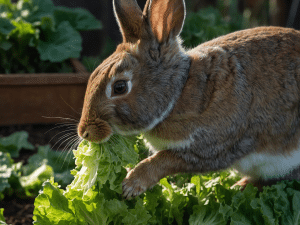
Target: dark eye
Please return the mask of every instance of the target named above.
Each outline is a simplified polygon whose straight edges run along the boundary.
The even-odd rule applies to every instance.
[[[127,82],[123,80],[119,81],[117,81],[114,85],[114,94],[122,94],[126,92],[127,90]]]

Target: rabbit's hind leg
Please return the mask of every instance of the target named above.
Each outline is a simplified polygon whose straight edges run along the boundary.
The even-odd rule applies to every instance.
[[[299,180],[300,182],[300,166],[299,166],[288,174],[283,177],[278,178],[274,179],[265,180],[261,179],[255,180],[250,177],[245,176],[240,180],[230,187],[233,188],[237,186],[241,186],[242,187],[241,190],[243,191],[247,185],[247,184],[251,183],[254,187],[257,187],[259,192],[263,191],[263,187],[266,186],[270,186],[275,184],[280,181],[285,180]]]
[[[262,192],[264,186],[270,186],[276,183],[279,180],[273,181],[265,181],[260,179],[258,180],[253,181],[251,178],[247,177],[243,177],[243,178],[234,184],[234,185],[230,187],[233,188],[237,186],[242,186],[241,191],[245,191],[244,190],[248,184],[251,184],[258,189],[259,192]]]

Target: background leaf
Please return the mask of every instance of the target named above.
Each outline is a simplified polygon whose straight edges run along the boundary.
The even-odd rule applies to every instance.
[[[8,179],[10,178],[12,171],[12,167],[11,169],[12,163],[12,161],[9,154],[0,151],[0,200],[4,197],[2,196],[1,198],[1,193],[5,188],[9,188],[10,186],[9,182],[8,184]]]
[[[70,9],[65,7],[61,7],[56,7],[54,13],[55,21],[59,24],[64,21],[68,21],[75,29],[79,31],[84,30],[91,30],[103,28],[101,22],[96,19],[90,12],[85,9],[81,8]]]
[[[15,10],[16,6],[13,4],[12,4],[10,0],[0,0],[0,13],[2,18],[12,18],[13,14],[13,13]]]
[[[68,21],[64,21],[58,26],[57,31],[50,34],[46,37],[45,41],[40,41],[37,49],[40,54],[41,60],[48,60],[52,62],[60,62],[65,60],[69,58],[78,58],[82,49],[81,45],[82,41],[81,37],[78,31],[74,30]]]
[[[53,0],[19,0],[18,4],[18,8],[21,13],[22,17],[27,21],[31,23],[38,22],[36,21],[40,21],[45,17],[54,19],[53,18],[53,14],[55,7],[52,1]],[[23,13],[27,11],[29,12],[27,13]]]
[[[71,72],[73,71],[71,66],[67,64],[67,59],[74,58],[79,58],[82,47],[81,48],[82,40],[78,31],[99,29],[102,27],[101,22],[96,19],[91,13],[86,10],[78,8],[72,9],[54,6],[52,0],[18,0],[15,4],[8,0],[0,0],[0,73],[40,73]]]
[[[2,34],[6,36],[7,35],[11,33],[11,31],[15,29],[15,27],[11,22],[9,19],[3,18],[0,17],[0,34]]]
[[[10,153],[11,157],[19,157],[19,152],[22,148],[32,150],[34,149],[34,146],[27,141],[28,137],[28,133],[25,131],[19,131],[21,132],[16,132],[9,136],[0,139],[0,151]]]
[[[225,21],[222,16],[220,11],[217,9],[212,7],[208,7],[200,10],[197,12],[191,12],[187,15],[185,23],[181,35],[184,41],[184,45],[188,47],[194,47],[204,42],[237,30],[240,30],[244,28],[243,17],[238,18],[238,23],[234,20],[237,18],[227,21]]]
[[[23,174],[26,176],[32,173],[37,169],[43,165],[48,165],[52,167],[54,172],[54,177],[55,181],[64,187],[69,184],[70,184],[73,179],[73,177],[70,172],[70,170],[74,168],[75,164],[72,153],[68,154],[67,152],[56,151],[52,150],[51,149],[49,145],[46,146],[40,146],[39,145],[37,154],[32,155],[28,160],[28,164],[22,167]]]

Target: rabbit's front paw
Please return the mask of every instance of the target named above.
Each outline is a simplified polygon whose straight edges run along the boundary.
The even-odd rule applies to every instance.
[[[154,181],[152,177],[150,176],[149,171],[145,170],[144,170],[143,166],[139,166],[129,171],[126,177],[123,181],[122,183],[123,191],[123,196],[127,199],[131,197],[135,197],[146,191],[148,189],[155,185],[157,181]]]

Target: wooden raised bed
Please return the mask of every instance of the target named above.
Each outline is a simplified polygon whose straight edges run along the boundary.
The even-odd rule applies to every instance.
[[[75,119],[79,120],[83,103],[87,82],[90,75],[82,64],[76,59],[71,59],[71,62],[74,68],[75,73],[60,73],[54,74],[50,73],[38,74],[0,74],[0,126],[20,124],[55,123],[66,121],[58,117]]]

